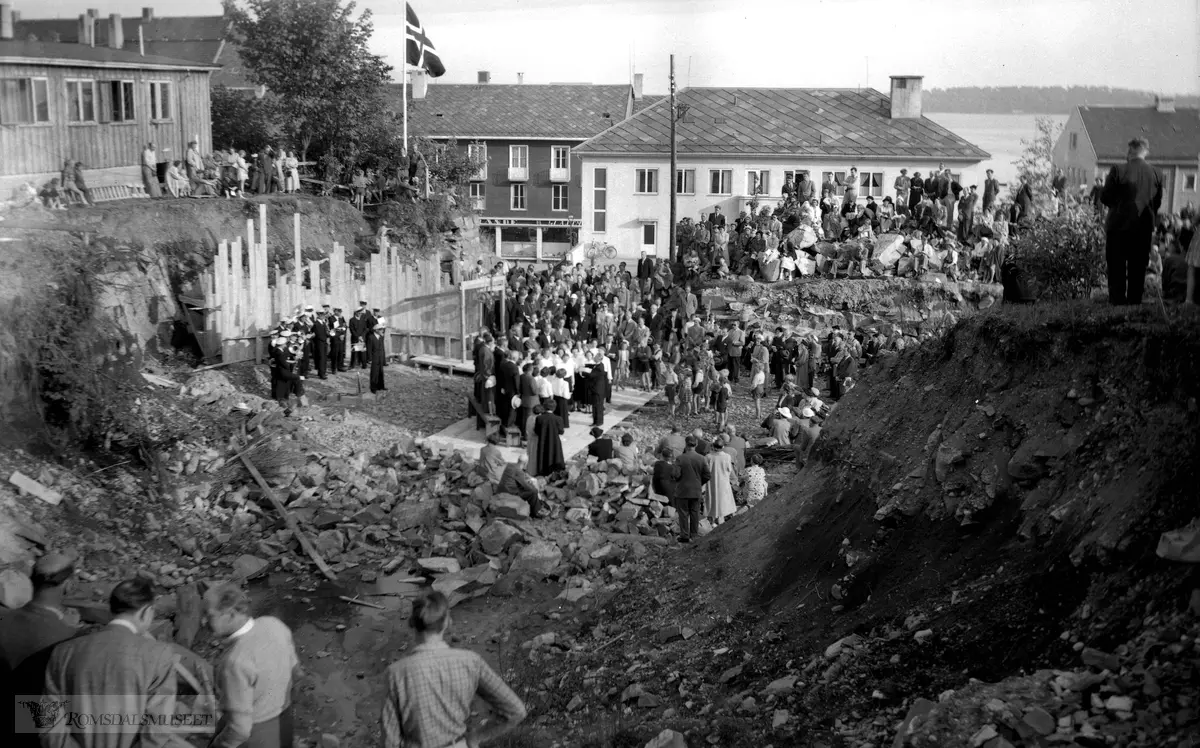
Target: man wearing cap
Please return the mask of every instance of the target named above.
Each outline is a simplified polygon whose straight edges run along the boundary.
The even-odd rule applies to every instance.
[[[14,709],[17,697],[36,698],[43,693],[46,666],[55,645],[78,635],[78,612],[72,609],[65,608],[62,603],[67,583],[74,575],[75,561],[73,554],[50,553],[41,557],[34,565],[31,577],[34,598],[22,608],[0,614],[0,683],[4,684],[0,689],[0,734],[14,736],[18,745],[39,746],[36,733],[17,734]]]
[[[1161,174],[1146,162],[1149,148],[1147,139],[1139,137],[1129,141],[1127,162],[1110,168],[1102,195],[1102,203],[1109,208],[1106,220],[1106,252],[1109,300],[1110,305],[1140,305],[1143,296],[1145,272],[1148,265],[1155,220],[1163,199],[1163,182]]]
[[[340,308],[335,308],[329,318],[330,348],[330,371],[335,373],[346,371],[346,347],[347,323]]]
[[[69,699],[71,711],[81,714],[107,714],[139,716],[98,730],[86,721],[61,720],[40,736],[45,748],[110,748],[187,746],[181,735],[172,725],[176,692],[176,664],[179,658],[172,646],[156,641],[149,633],[155,619],[155,596],[150,582],[140,577],[122,582],[115,587],[108,601],[113,620],[100,631],[57,644],[50,656],[45,675],[45,694],[50,700]]]
[[[806,407],[801,410],[798,426],[795,430],[795,437],[793,441],[793,449],[795,453],[798,468],[804,468],[812,448],[819,436],[821,429],[813,423],[815,413],[811,408]]]
[[[330,305],[323,305],[323,313],[313,315],[311,345],[314,364],[319,380],[325,380],[327,370],[329,338],[329,330],[325,315],[329,314]]]
[[[372,328],[367,326],[367,304],[364,300],[348,322],[348,330],[351,344],[350,369],[357,364],[361,370],[366,368],[366,361],[365,342]]]
[[[768,435],[776,439],[779,445],[787,445],[791,443],[791,421],[792,415],[789,407],[781,407],[768,417],[766,422],[762,425],[768,430]]]

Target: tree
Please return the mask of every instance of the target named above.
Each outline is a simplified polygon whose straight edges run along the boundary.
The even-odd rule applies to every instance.
[[[1017,178],[1011,186],[1012,197],[1015,197],[1022,184],[1028,183],[1033,193],[1038,214],[1043,214],[1050,205],[1052,192],[1051,185],[1053,169],[1053,152],[1054,146],[1063,129],[1062,125],[1056,124],[1050,117],[1038,117],[1036,121],[1037,135],[1031,140],[1022,139],[1023,152],[1020,158],[1012,163],[1017,167]]]
[[[211,99],[212,141],[216,147],[231,147],[253,153],[267,146],[278,142],[283,133],[279,123],[278,101],[269,93],[260,98],[247,91],[231,89],[221,85],[212,87]]]
[[[354,18],[355,3],[338,0],[225,0],[225,12],[233,22],[241,57],[254,83],[265,86],[276,97],[284,132],[300,151],[302,160],[307,160],[309,152],[340,155],[353,154],[363,136],[370,132],[384,112],[383,89],[390,80],[391,67],[366,48],[373,30],[369,10]]]

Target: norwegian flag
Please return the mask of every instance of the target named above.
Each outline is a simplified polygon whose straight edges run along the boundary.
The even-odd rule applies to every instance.
[[[407,25],[406,42],[407,63],[411,66],[423,69],[432,77],[440,77],[446,72],[441,60],[432,42],[426,34],[411,4],[406,4]]]

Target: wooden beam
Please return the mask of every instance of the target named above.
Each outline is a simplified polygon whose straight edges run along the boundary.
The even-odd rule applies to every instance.
[[[268,498],[276,510],[283,518],[302,548],[325,577],[333,581],[337,581],[337,576],[321,557],[311,541],[274,492],[247,456],[243,454],[239,457],[261,489]]]
[[[459,291],[459,322],[461,345],[461,360],[465,362],[467,359],[467,333],[466,310],[466,291],[460,284]]]

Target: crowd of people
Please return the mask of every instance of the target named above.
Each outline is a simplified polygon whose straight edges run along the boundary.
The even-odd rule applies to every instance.
[[[66,603],[77,569],[79,557],[72,552],[49,552],[34,563],[31,575],[33,598],[21,608],[0,613],[0,714],[7,745],[17,748],[111,748],[135,746],[234,748],[291,748],[294,742],[294,687],[304,671],[289,627],[273,615],[254,616],[248,592],[234,582],[218,582],[201,591],[202,619],[221,650],[213,663],[177,643],[156,640],[152,632],[162,605],[150,581],[140,575],[116,584],[108,599],[109,624],[94,626],[82,624],[78,610]],[[526,718],[524,703],[474,651],[449,647],[450,605],[443,593],[432,591],[414,601],[409,622],[415,645],[386,669],[387,695],[379,717],[384,748],[417,745],[472,748],[503,734]],[[494,719],[479,728],[470,726],[471,705],[478,696],[493,708]]]

